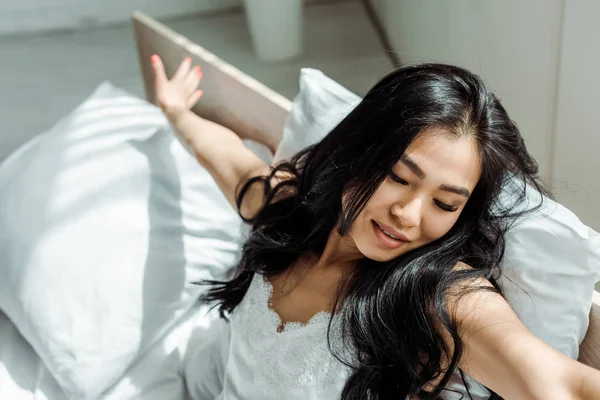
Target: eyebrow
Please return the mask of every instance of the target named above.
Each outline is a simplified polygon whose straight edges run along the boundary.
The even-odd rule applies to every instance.
[[[408,156],[404,155],[401,157],[401,161],[420,179],[424,179],[426,175],[420,167],[411,159]],[[467,188],[444,184],[440,186],[441,191],[442,190],[454,193],[469,198],[471,193],[466,189]]]
[[[454,193],[465,197],[468,198],[470,197],[470,193],[466,188],[449,185],[441,185],[440,188],[442,190]]]
[[[401,157],[401,161],[416,175],[421,179],[424,179],[426,175],[425,174],[421,168],[411,159],[408,156],[404,155]]]

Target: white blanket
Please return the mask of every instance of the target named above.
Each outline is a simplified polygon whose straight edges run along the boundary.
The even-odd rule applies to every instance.
[[[201,318],[207,310],[196,310],[184,319],[166,336],[152,347],[125,375],[118,384],[103,396],[101,400],[186,400],[186,395],[182,371],[182,362],[189,336],[194,326],[206,322],[206,318]],[[6,316],[0,312],[0,399],[21,400],[65,400],[65,395],[37,355]]]

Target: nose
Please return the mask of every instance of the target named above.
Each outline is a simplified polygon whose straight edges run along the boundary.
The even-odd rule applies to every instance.
[[[421,198],[416,197],[411,199],[403,205],[399,203],[394,204],[391,209],[392,214],[399,220],[400,224],[404,227],[412,227],[420,225],[422,214],[422,208],[423,202]]]

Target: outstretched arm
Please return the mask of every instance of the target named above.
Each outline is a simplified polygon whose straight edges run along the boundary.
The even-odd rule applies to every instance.
[[[569,358],[533,335],[522,323],[506,301],[498,294],[485,291],[477,291],[449,301],[449,309],[454,312],[458,322],[459,333],[464,345],[464,352],[459,364],[462,369],[478,381],[503,397],[509,399],[590,399],[600,399],[600,372]],[[473,283],[479,285],[490,284],[483,281]]]
[[[202,118],[190,110],[204,93],[197,88],[202,78],[202,72],[199,67],[192,68],[190,57],[185,59],[171,79],[167,78],[161,59],[155,54],[151,59],[155,80],[155,86],[158,104],[166,115],[174,129],[178,138],[183,145],[212,176],[225,196],[233,207],[247,217],[253,216],[262,206],[264,201],[263,188],[259,185],[253,185],[246,194],[239,210],[236,205],[236,190],[240,183],[255,176],[264,176],[270,173],[270,166],[264,162],[246,147],[239,136],[223,126]]]

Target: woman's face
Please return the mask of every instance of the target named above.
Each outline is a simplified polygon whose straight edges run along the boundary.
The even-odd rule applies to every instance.
[[[451,136],[441,129],[431,129],[412,142],[401,159],[396,163],[389,175],[383,182],[352,225],[349,235],[357,249],[364,256],[377,261],[387,261],[440,238],[452,228],[464,208],[480,177],[480,159],[476,145],[471,135]]]

